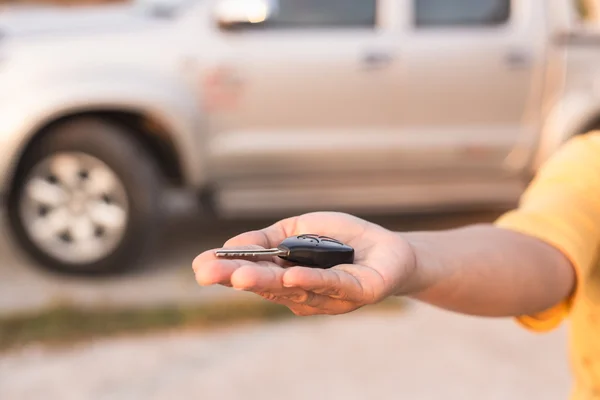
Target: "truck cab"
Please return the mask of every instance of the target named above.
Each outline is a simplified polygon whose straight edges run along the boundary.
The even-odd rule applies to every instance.
[[[564,48],[554,47],[553,36],[571,23],[559,2],[495,0],[473,1],[417,0],[311,1],[241,2],[248,9],[238,21],[227,13],[231,9],[240,10],[238,1],[224,2],[209,15],[218,22],[204,27],[202,48],[214,49],[209,60],[200,60],[201,77],[218,70],[222,80],[217,79],[216,90],[203,90],[210,130],[208,161],[219,187],[216,203],[222,213],[239,215],[278,211],[287,212],[306,207],[381,210],[447,209],[472,205],[514,202],[522,189],[531,153],[543,128],[547,103],[562,90],[559,75],[564,72]],[[266,10],[258,20],[251,21],[254,10]]]

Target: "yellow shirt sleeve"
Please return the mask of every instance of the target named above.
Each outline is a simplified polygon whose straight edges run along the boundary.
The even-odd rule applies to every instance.
[[[520,324],[533,331],[547,331],[559,325],[569,313],[572,304],[581,293],[582,284],[596,259],[598,246],[600,242],[600,132],[595,131],[588,134],[575,137],[569,141],[545,163],[521,197],[518,208],[503,215],[495,222],[498,227],[515,230],[541,239],[557,248],[570,260],[576,272],[577,286],[573,295],[550,309],[536,315],[518,316],[517,320]]]

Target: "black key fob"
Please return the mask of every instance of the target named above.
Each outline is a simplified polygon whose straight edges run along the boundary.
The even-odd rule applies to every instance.
[[[281,258],[301,266],[306,266],[316,268],[327,269],[339,264],[352,264],[354,261],[354,249],[349,246],[329,237],[309,234],[305,234],[286,238],[277,248],[287,253],[278,256]]]

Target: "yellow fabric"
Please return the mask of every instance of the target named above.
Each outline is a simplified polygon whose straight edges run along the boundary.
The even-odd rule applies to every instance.
[[[526,328],[538,332],[545,332],[557,327],[565,318],[569,318],[571,331],[570,340],[571,358],[575,385],[572,400],[600,399],[600,263],[598,259],[598,250],[600,243],[600,132],[595,131],[570,140],[543,166],[523,195],[518,208],[503,215],[496,222],[497,226],[529,234],[544,240],[563,252],[573,265],[577,276],[577,285],[573,295],[550,309],[536,315],[518,317],[517,321]]]

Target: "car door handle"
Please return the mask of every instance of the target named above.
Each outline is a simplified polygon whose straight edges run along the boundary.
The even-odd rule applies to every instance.
[[[374,68],[379,68],[384,67],[389,65],[393,62],[394,58],[391,54],[383,51],[370,51],[363,54],[361,58],[361,64],[365,67],[369,69]]]
[[[507,53],[505,57],[505,61],[508,66],[512,68],[523,68],[529,66],[531,60],[531,56],[527,51],[521,50],[512,50]]]

